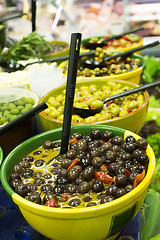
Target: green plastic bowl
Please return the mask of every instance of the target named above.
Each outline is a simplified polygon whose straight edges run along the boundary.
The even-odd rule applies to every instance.
[[[153,151],[149,145],[147,148],[147,154],[149,157],[149,161],[148,170],[146,175],[141,183],[131,191],[123,196],[111,202],[91,207],[72,209],[65,209],[48,207],[31,202],[23,198],[12,190],[8,182],[9,177],[13,166],[19,162],[22,157],[41,146],[44,141],[47,140],[55,141],[61,139],[62,130],[61,128],[42,133],[27,140],[14,149],[6,158],[3,163],[1,169],[1,181],[4,188],[7,193],[18,207],[26,220],[32,227],[42,234],[50,239],[57,240],[94,240],[115,239],[118,235],[135,216],[138,212],[143,202],[154,172],[155,166],[155,157]],[[114,135],[118,135],[125,138],[129,135],[133,135],[137,140],[139,136],[129,131],[114,127],[101,125],[80,125],[71,127],[71,134],[78,132],[84,135],[89,134],[92,129],[96,128],[102,131],[112,131]]]
[[[143,105],[137,109],[128,114],[124,116],[111,119],[97,122],[94,122],[94,124],[99,125],[109,125],[118,127],[126,129],[136,133],[139,133],[144,123],[148,108],[148,103],[149,97],[148,92],[144,91],[145,99],[145,100]],[[39,115],[40,122],[44,130],[46,131],[57,128],[62,127],[63,122],[59,120],[49,117],[42,112]],[[88,86],[92,84],[96,84],[98,86],[104,85],[108,81],[111,79],[94,79],[96,78],[88,80],[83,81],[83,80],[77,82],[76,85],[77,87],[84,86]],[[67,87],[63,86],[62,86],[52,90],[43,96],[39,101],[39,103],[44,102],[42,101],[47,102],[48,98],[52,96],[54,97],[60,94],[62,94],[62,91]],[[135,84],[130,82],[119,80],[115,80],[111,80],[117,83],[120,83],[124,86],[129,86],[133,88],[139,86]],[[72,125],[87,125],[87,126],[92,123],[74,123],[73,121]]]
[[[0,166],[1,166],[3,159],[3,152],[1,146],[0,148]]]

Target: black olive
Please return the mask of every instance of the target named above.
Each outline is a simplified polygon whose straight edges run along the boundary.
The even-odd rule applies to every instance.
[[[36,186],[40,186],[43,185],[45,183],[44,179],[38,178],[36,180],[35,178],[34,184],[38,185]]]
[[[108,169],[110,173],[114,174],[116,170],[119,166],[120,165],[116,162],[112,162],[114,163],[110,163],[108,166]]]
[[[134,136],[130,135],[128,136],[127,136],[125,140],[127,142],[125,143],[130,142],[136,143],[134,142],[136,142],[136,138],[135,140]]]
[[[77,151],[83,151],[83,152],[87,151],[88,148],[86,140],[82,139],[78,141],[77,144],[77,149],[76,147]]]
[[[95,148],[90,149],[89,154],[90,159],[91,158],[98,157],[100,155],[100,151],[97,147],[93,147]]]
[[[82,137],[82,134],[78,133],[73,133],[71,136],[72,139],[75,138],[79,140],[82,139],[83,135]]]
[[[94,182],[93,180],[92,187],[93,192],[99,193],[100,192],[104,190],[104,186],[102,182],[99,180],[95,180]]]
[[[44,160],[40,159],[35,161],[35,165],[36,167],[40,167],[46,162]]]
[[[79,172],[82,172],[82,166],[80,165],[76,165],[71,168],[77,169]]]
[[[88,144],[90,144],[88,143],[92,141],[92,140],[90,136],[85,136],[84,135],[83,140],[84,138],[87,143]]]
[[[61,146],[61,142],[54,142],[53,144],[53,148],[59,148]]]
[[[40,150],[33,152],[33,155],[39,155],[43,152],[42,151],[38,151]]]
[[[144,138],[139,138],[136,142],[137,146],[141,149],[145,150],[147,147],[148,143],[146,139]]]
[[[129,174],[128,176],[128,180],[132,185],[134,182],[135,178],[137,174],[136,172],[133,172]]]
[[[80,151],[78,151],[76,155],[76,158],[83,159],[81,158],[86,157],[86,152]]]
[[[126,194],[126,190],[123,188],[118,188],[115,195],[115,198],[118,198]]]
[[[21,174],[22,177],[24,178],[28,178],[32,177],[33,173],[33,170],[31,169],[28,169],[24,170]]]
[[[74,168],[71,168],[68,172],[68,174],[67,175],[70,180],[74,180],[79,177],[80,172],[78,172],[80,171]]]
[[[77,150],[77,143],[74,143],[74,142],[70,144],[70,149],[74,149]]]
[[[76,158],[76,154],[78,152],[74,149],[71,149],[69,150],[68,150],[66,154],[66,158],[69,159],[74,160],[72,159]]]
[[[137,150],[134,150],[132,154],[133,158],[135,158],[137,161],[140,157],[142,153],[143,155],[145,153],[144,150],[140,149],[135,149]]]
[[[54,197],[54,194],[50,192],[49,192],[45,194],[43,198],[43,202],[44,204],[49,200]]]
[[[90,207],[95,206],[98,204],[94,202],[91,202],[87,204],[86,207]]]
[[[129,160],[126,160],[124,163],[124,167],[129,170],[129,169],[132,164],[133,163]]]
[[[56,161],[62,162],[63,161],[65,157],[63,156],[58,156],[56,159]]]
[[[12,181],[14,179],[21,179],[21,178],[18,172],[14,172],[12,173],[11,173],[10,177],[10,181]]]
[[[109,151],[106,152],[105,156],[105,160],[106,164],[115,162],[117,155],[117,153],[115,152],[113,152],[109,150]]]
[[[26,199],[32,202],[39,204],[41,204],[41,200],[40,193],[38,192],[34,192],[25,197]]]
[[[54,147],[54,146],[53,142],[52,142],[48,140],[44,142],[42,146],[43,146],[44,149],[53,149]]]
[[[126,185],[127,183],[127,176],[122,174],[118,174],[115,179],[116,184],[118,187],[122,187]]]
[[[112,144],[109,142],[105,142],[102,144],[102,148],[103,147],[105,152],[111,149],[113,145],[114,144]]]
[[[133,165],[133,163],[129,168],[128,170],[131,172],[138,172],[139,169],[137,165]]]
[[[28,189],[26,185],[22,183],[18,184],[15,188],[15,192],[19,194],[20,196],[25,197],[25,196],[28,192]]]
[[[56,168],[60,168],[62,166],[60,164],[56,162],[57,163],[53,163],[52,166]]]
[[[51,171],[53,175],[55,175],[59,174],[60,170],[60,168],[53,168]]]
[[[106,186],[105,187],[105,192],[107,196],[115,196],[118,188],[116,185],[108,185]]]
[[[34,161],[34,158],[31,156],[27,156],[29,155],[26,156],[21,158],[21,161],[32,162]]]
[[[28,168],[32,165],[28,162],[24,161],[20,161],[19,164],[22,168]]]
[[[27,183],[26,185],[28,189],[28,192],[35,192],[37,189],[37,185],[36,185],[32,183]]]
[[[69,206],[74,207],[76,207],[81,204],[81,200],[77,198],[73,198],[75,199],[72,199],[68,202]]]
[[[123,142],[124,144],[124,139],[120,136],[114,136],[111,140],[111,142],[112,144],[120,146]]]
[[[13,179],[10,184],[13,189],[15,189],[16,186],[21,183],[21,180],[19,179]]]
[[[96,169],[97,169],[102,166],[103,162],[102,158],[98,157],[94,157],[92,160],[92,166]]]
[[[90,134],[91,139],[96,140],[100,139],[101,137],[101,131],[97,129],[92,129],[91,133]]]
[[[68,178],[66,177],[60,176],[62,177],[57,178],[57,184],[61,184],[66,185],[68,182]]]
[[[89,202],[93,199],[92,198],[91,196],[87,196],[83,198],[83,201],[85,202]]]
[[[149,159],[147,154],[143,153],[144,154],[141,154],[139,158],[138,157],[137,161],[143,164],[148,163]]]
[[[126,142],[128,143],[124,143],[123,146],[124,150],[127,152],[132,153],[135,149],[136,151],[137,147],[136,143],[132,142]]]
[[[48,179],[52,178],[52,175],[50,173],[48,173],[42,176],[46,179]]]
[[[67,184],[65,188],[66,193],[68,193],[72,194],[76,193],[77,188],[76,185],[75,185],[71,183],[69,184]]]
[[[77,177],[75,181],[76,185],[78,185],[84,181],[85,180],[81,177],[78,178]]]
[[[13,167],[13,172],[16,172],[20,174],[24,169],[19,165],[18,164]]]
[[[60,177],[67,177],[68,171],[67,169],[62,169],[64,168],[60,169],[59,173],[58,174],[57,178]]]
[[[93,179],[95,175],[95,171],[93,167],[91,166],[86,167],[83,171],[82,170],[81,176],[84,180],[89,181]]]
[[[41,192],[44,193],[52,192],[53,189],[51,185],[47,184],[43,185],[41,188]]]
[[[64,192],[64,188],[65,190],[64,185],[60,185],[58,184],[54,186],[56,187],[53,188],[53,193],[57,195],[63,194]]]
[[[42,172],[36,172],[34,173],[33,173],[32,177],[36,179],[38,179],[42,177]]]
[[[102,140],[107,141],[109,140],[113,137],[113,133],[109,131],[106,131],[102,133],[101,136]]]
[[[120,167],[116,169],[115,174],[115,175],[120,174],[126,175],[125,174],[125,168],[121,166]]]
[[[88,166],[91,166],[92,164],[91,159],[89,158],[90,157],[84,156],[81,158],[81,162],[80,163],[83,169]]]
[[[133,191],[133,185],[129,184],[125,186],[125,189],[127,193],[131,191],[132,189]]]
[[[61,167],[67,169],[70,165],[72,162],[72,160],[70,159],[63,159],[63,161],[61,163]]]
[[[93,148],[97,148],[101,146],[101,144],[100,140],[95,140],[90,142],[89,141],[88,146],[89,150]]]
[[[132,160],[132,154],[128,152],[123,152],[121,158],[123,161]]]
[[[121,150],[119,146],[117,145],[112,145],[112,147],[110,149],[111,151],[116,152],[120,152]]]
[[[113,201],[114,199],[114,197],[112,196],[103,196],[105,197],[101,198],[100,204],[102,204]]]
[[[88,193],[91,189],[91,186],[88,182],[84,181],[80,183],[78,187],[78,192],[82,194]]]

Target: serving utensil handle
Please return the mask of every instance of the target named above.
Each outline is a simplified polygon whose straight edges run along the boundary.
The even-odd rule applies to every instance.
[[[64,154],[67,152],[68,148],[69,136],[70,132],[71,122],[72,113],[74,96],[76,83],[77,71],[79,55],[80,50],[81,38],[81,33],[72,33],[71,36],[70,50],[69,57],[69,61],[67,78],[66,95],[65,100],[64,115],[62,132],[61,145],[61,147],[60,154]]]

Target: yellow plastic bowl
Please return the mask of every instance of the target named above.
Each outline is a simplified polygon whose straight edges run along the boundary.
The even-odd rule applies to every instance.
[[[139,36],[140,37],[140,41],[136,43],[135,43],[132,45],[128,47],[118,47],[114,49],[115,48],[111,49],[108,48],[104,49],[108,52],[109,51],[115,52],[113,51],[127,51],[136,47],[139,47],[143,45],[143,38],[142,38]],[[81,43],[82,43],[82,51],[84,50],[88,50],[84,47],[83,48],[83,43],[90,41],[91,38],[85,38],[87,39],[83,39]],[[104,37],[106,36],[95,36],[99,39],[100,39]],[[129,34],[133,36],[138,36],[138,35],[134,34]],[[141,51],[139,51],[135,53],[140,54],[141,54]]]
[[[140,82],[143,71],[144,67],[145,69],[146,62],[145,64],[145,59],[141,56],[137,54],[132,54],[132,57],[135,58],[135,57],[140,59],[142,62],[142,66],[136,69],[129,72],[124,73],[110,76],[96,77],[90,77],[78,76],[77,78],[78,82],[79,80],[83,80],[85,81],[89,79],[90,79],[94,80],[95,78],[99,80],[103,79],[107,80],[108,79],[112,79],[110,78],[116,79],[128,81],[136,84],[139,84]],[[61,63],[60,62],[59,67],[63,69],[64,67],[68,66],[68,61],[65,61]]]
[[[143,105],[137,109],[126,115],[122,117],[118,117],[113,119],[106,120],[104,121],[94,122],[94,124],[99,125],[109,125],[118,127],[126,129],[136,133],[139,133],[141,129],[143,126],[145,118],[147,113],[148,107],[148,103],[149,97],[148,92],[144,91],[145,99],[145,100]],[[57,128],[62,127],[62,121],[49,117],[42,112],[39,114],[39,118],[42,126],[45,131],[46,131]],[[97,78],[93,80],[92,79],[84,81],[83,80],[78,82],[77,82],[76,86],[78,87],[83,86],[88,86],[92,84],[95,84],[100,87],[101,86],[106,84],[109,79],[108,80],[104,79],[100,79],[98,80]],[[62,91],[67,87],[63,86],[62,86],[52,90],[43,96],[39,101],[39,103],[44,101],[47,102],[48,98],[52,96],[55,97],[60,94],[62,94]],[[133,83],[120,80],[111,80],[117,83],[121,83],[124,86],[129,86],[133,88],[139,86]],[[72,123],[72,125],[88,125],[92,123],[90,123]]]
[[[27,140],[14,149],[6,158],[2,165],[0,175],[1,173],[1,181],[4,188],[8,194],[19,208],[24,217],[31,226],[39,232],[50,239],[59,240],[94,240],[115,239],[121,231],[135,216],[138,212],[143,202],[154,172],[155,166],[155,157],[153,151],[149,145],[147,148],[147,154],[149,157],[148,171],[142,182],[130,192],[119,198],[111,202],[87,208],[71,209],[64,209],[47,207],[28,201],[20,196],[12,190],[8,182],[12,167],[19,162],[21,157],[26,155],[40,146],[46,140],[56,141],[61,138],[62,129],[55,129],[35,136]],[[71,127],[71,134],[78,132],[84,135],[89,134],[92,129],[96,128],[102,131],[112,131],[114,135],[118,135],[125,138],[129,135],[133,135],[137,140],[139,136],[129,131],[115,127],[100,125],[102,126],[90,125],[80,125]]]

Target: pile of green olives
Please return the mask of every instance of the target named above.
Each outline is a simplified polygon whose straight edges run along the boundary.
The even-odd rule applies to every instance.
[[[0,105],[0,126],[8,123],[9,122],[10,122],[19,116],[23,114],[29,110],[33,108],[34,103],[34,99],[30,97],[23,97],[15,101],[9,102],[1,102]]]
[[[115,94],[131,89],[129,86],[125,86],[120,83],[117,83],[111,80],[105,84],[101,86],[97,86],[96,84],[92,84],[88,86],[84,86],[76,87],[75,91],[74,106],[75,107],[84,109],[95,108],[101,107],[102,103],[102,99]],[[83,118],[77,115],[73,114],[72,117],[72,122],[84,122],[84,123],[104,121],[110,119],[123,116],[133,111],[141,106],[144,102],[144,97],[143,93],[139,92],[139,93],[134,94],[111,101],[104,104],[102,109],[100,113],[95,114],[94,116],[90,116],[86,118]],[[61,94],[54,97],[52,96],[48,98],[47,103],[49,107],[43,112],[50,117],[59,120],[63,120],[64,107],[65,99],[65,89]]]
[[[94,77],[109,76],[122,74],[135,70],[143,65],[142,64],[141,59],[137,58],[128,57],[124,59],[119,57],[117,58],[107,62],[107,67],[103,67],[103,68],[96,67],[93,69],[83,66],[80,61],[79,63],[77,71],[77,76],[90,77]],[[98,47],[95,51],[95,55],[93,59],[96,61],[103,62],[104,57],[110,56],[118,53],[106,53],[102,48]],[[66,63],[63,63],[63,72],[66,76],[68,69],[68,62],[64,62]],[[86,56],[82,59],[85,60]]]

